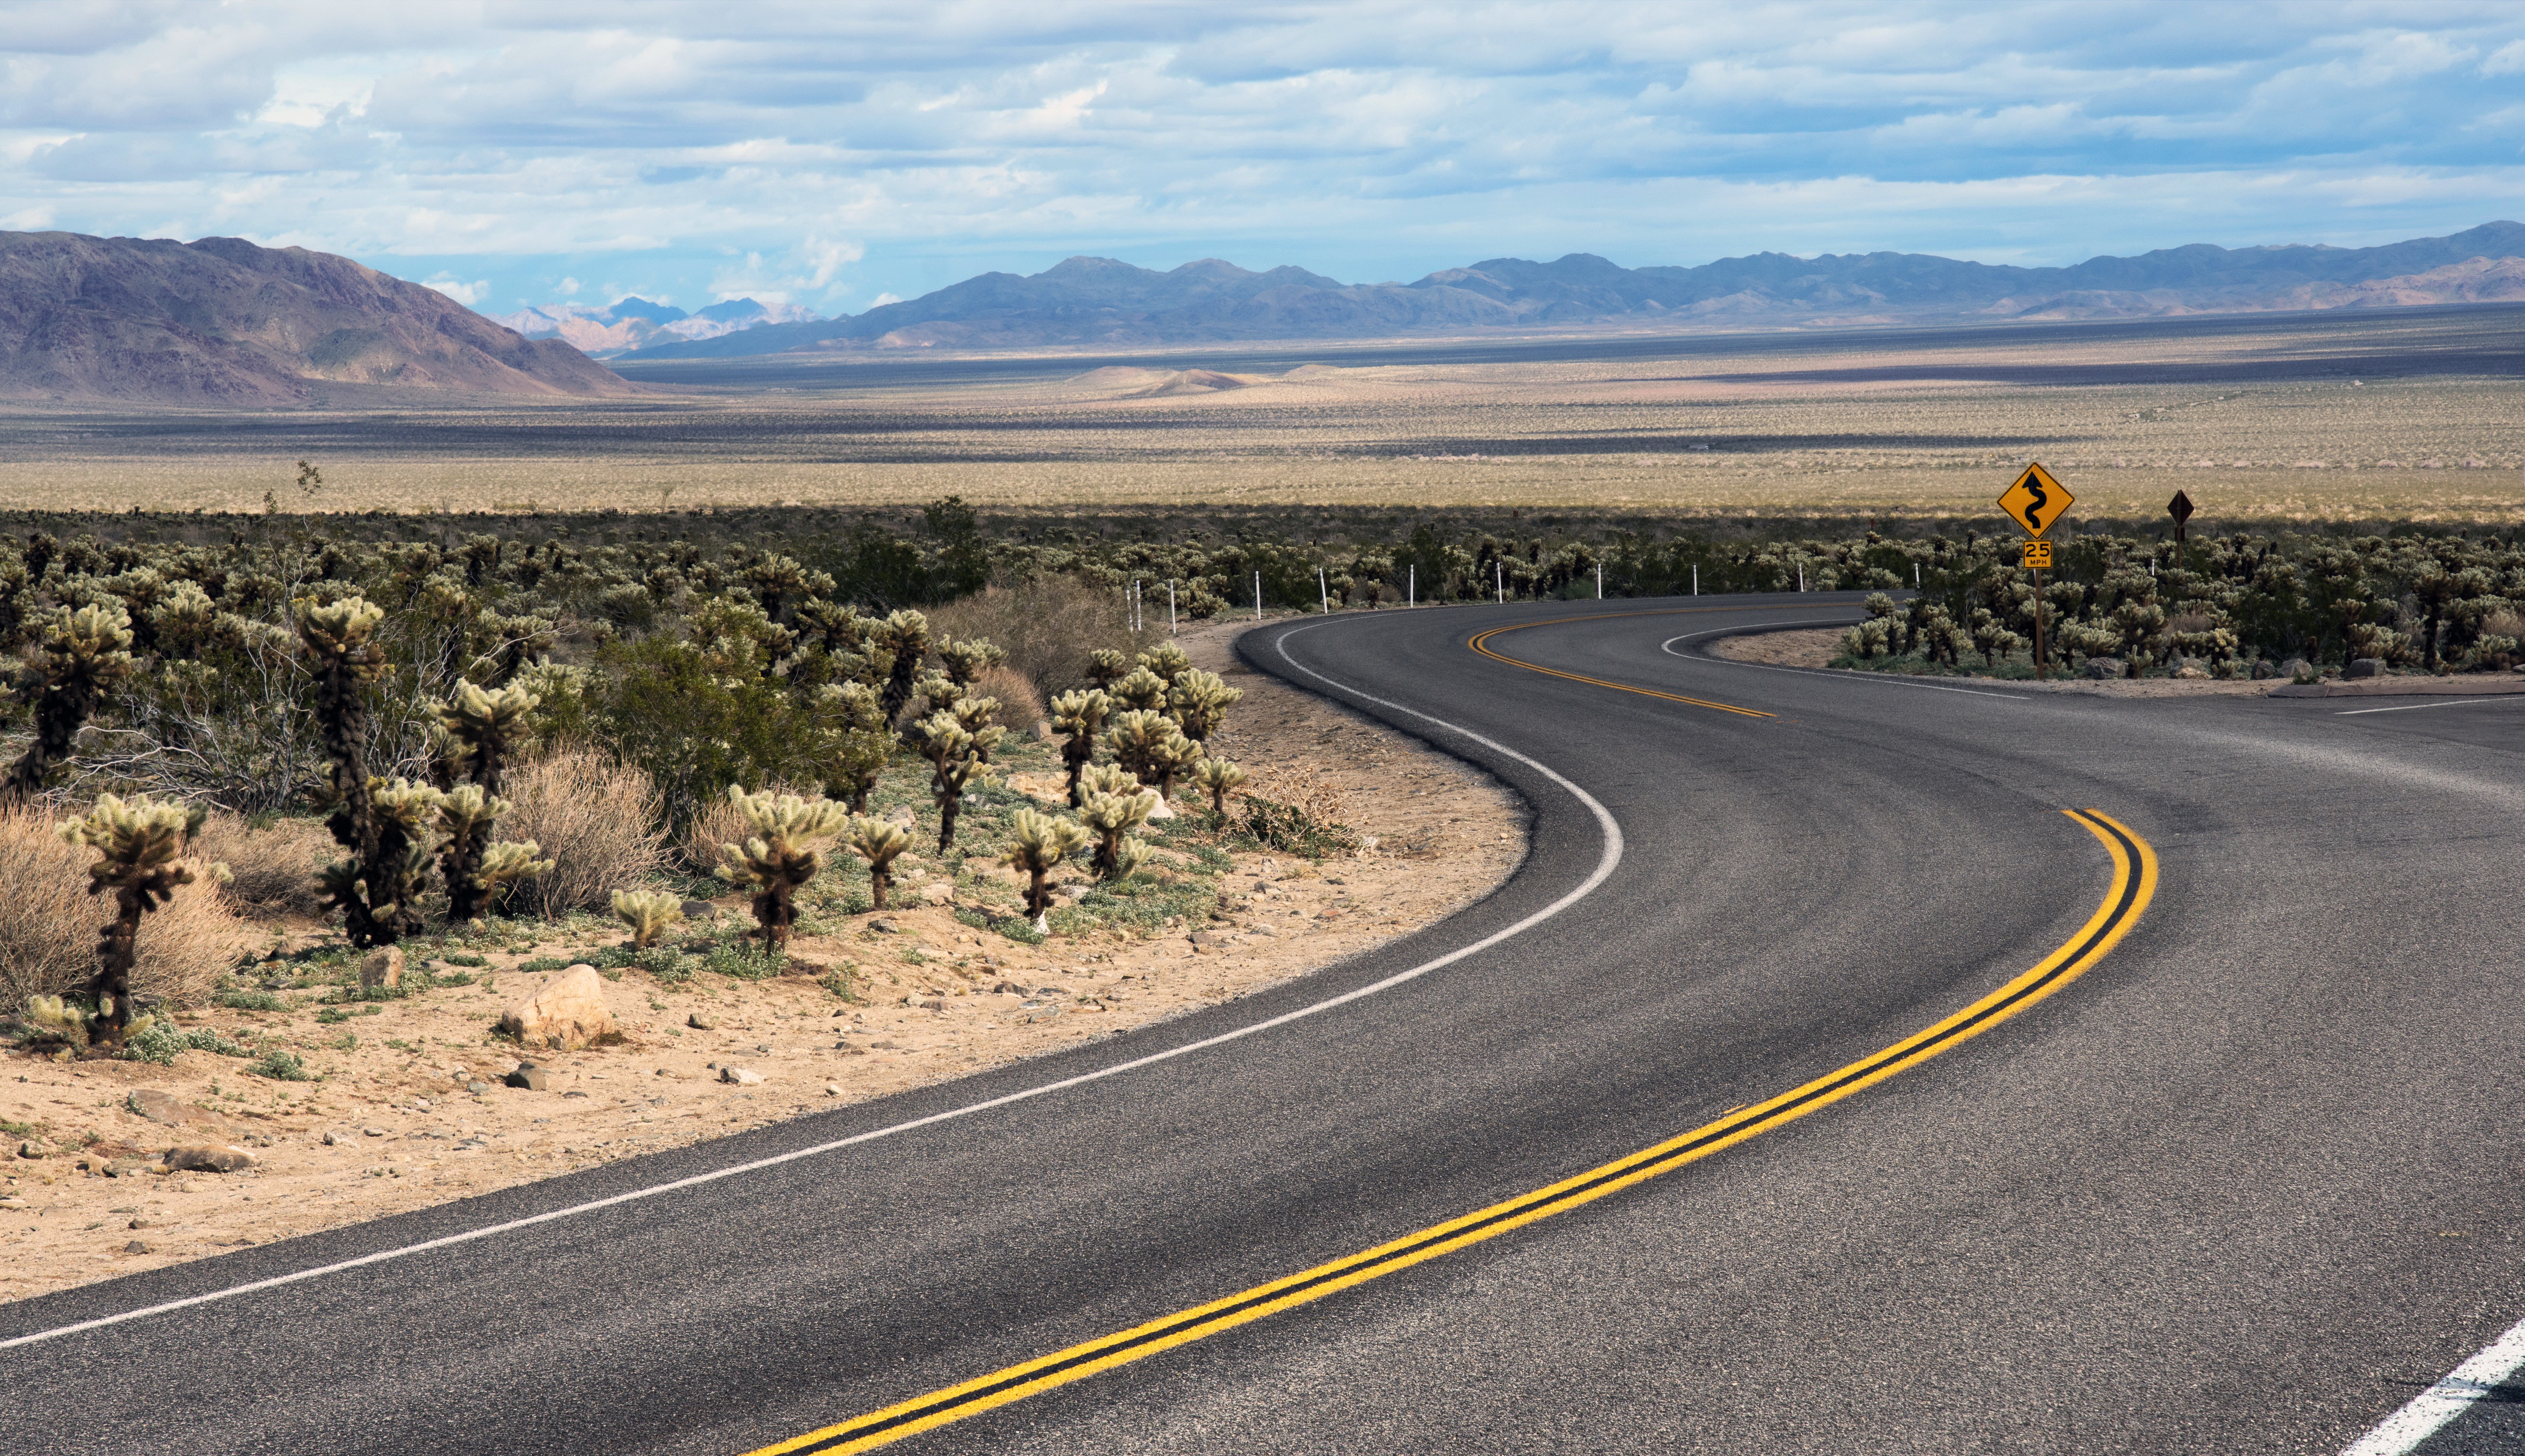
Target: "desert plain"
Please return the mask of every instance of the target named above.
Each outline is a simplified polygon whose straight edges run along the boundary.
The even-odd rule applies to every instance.
[[[564,404],[332,397],[305,408],[224,411],[35,402],[0,408],[0,509],[256,511],[276,491],[283,510],[438,513],[903,507],[953,494],[999,510],[1234,507],[1595,510],[1687,520],[1976,517],[2023,461],[2039,458],[2072,486],[2084,521],[2154,521],[2178,488],[2214,523],[2515,524],[2525,513],[2525,305],[2354,313],[1730,334],[1631,333],[956,357],[910,349],[623,365],[637,397]],[[290,496],[296,461],[319,461],[328,484],[318,500]]]

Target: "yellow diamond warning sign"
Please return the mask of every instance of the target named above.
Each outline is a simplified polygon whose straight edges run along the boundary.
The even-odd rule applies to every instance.
[[[2035,538],[2041,538],[2075,501],[2070,492],[2038,462],[2032,462],[1998,500],[1999,507]]]

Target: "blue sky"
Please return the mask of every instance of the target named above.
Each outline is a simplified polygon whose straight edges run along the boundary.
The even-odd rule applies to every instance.
[[[229,234],[342,253],[498,313],[530,303],[664,296],[688,309],[737,294],[848,313],[994,268],[1029,272],[1083,252],[1163,268],[1201,257],[1300,266],[1349,281],[1403,279],[1489,257],[1595,252],[1633,267],[1751,253],[1898,250],[2041,265],[2198,241],[2378,243],[2525,216],[2525,5],[2500,3],[1526,4],[806,3],[648,0],[367,7],[256,0],[0,0],[0,228],[183,237]]]

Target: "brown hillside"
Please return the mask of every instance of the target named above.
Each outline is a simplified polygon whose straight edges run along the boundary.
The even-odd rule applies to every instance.
[[[150,401],[203,405],[274,405],[298,402],[324,385],[371,386],[390,391],[558,396],[622,395],[636,388],[565,343],[527,340],[427,288],[391,277],[344,258],[296,248],[267,249],[238,238],[206,238],[187,244],[166,239],[101,238],[63,232],[0,232],[0,398]]]

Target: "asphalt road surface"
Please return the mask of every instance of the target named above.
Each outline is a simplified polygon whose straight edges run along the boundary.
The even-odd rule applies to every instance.
[[[1245,639],[1249,661],[1356,705],[1498,773],[1532,805],[1532,856],[1499,893],[1441,925],[1298,984],[1039,1062],[453,1205],[0,1307],[0,1340],[211,1293],[829,1143],[1189,1047],[1108,1076],[641,1198],[0,1350],[7,1451],[745,1452],[845,1426],[797,1449],[849,1449],[850,1422],[909,1402],[948,1424],[885,1428],[903,1452],[2337,1452],[2525,1315],[2525,1059],[2519,837],[2525,822],[2525,699],[2369,714],[2370,700],[2101,700],[1805,673],[1698,656],[1710,632],[1855,619],[1851,599],[1812,595],[1403,611],[1292,623]],[[1765,1107],[2071,960],[2076,974],[1889,1075],[1715,1147],[1450,1239],[1444,1226]],[[2502,1387],[2418,1447],[2433,1454],[2525,1449],[2515,1388]],[[1438,1252],[1356,1258],[1434,1228]],[[1425,966],[1366,995],[1249,1030]]]

